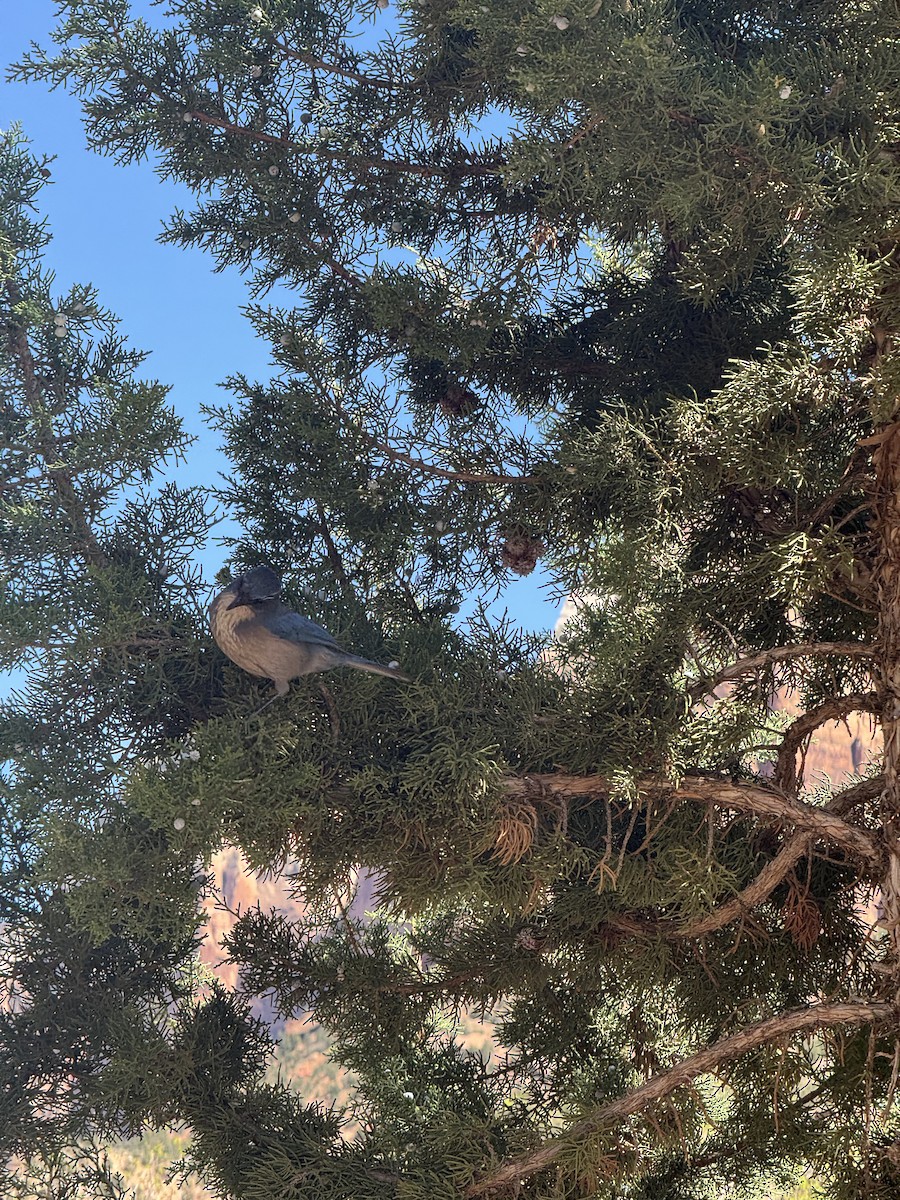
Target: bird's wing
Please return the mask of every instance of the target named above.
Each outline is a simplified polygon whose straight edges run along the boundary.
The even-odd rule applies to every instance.
[[[277,636],[301,644],[313,644],[343,652],[339,645],[328,631],[313,621],[293,611],[286,609],[265,619],[265,625]]]
[[[224,601],[232,597],[233,593],[231,589],[228,589],[218,594],[211,603],[208,611],[210,622],[214,625],[220,613],[220,611],[224,606]]]

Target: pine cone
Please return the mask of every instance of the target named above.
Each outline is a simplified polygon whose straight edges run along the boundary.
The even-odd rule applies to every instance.
[[[546,946],[546,937],[532,927],[522,927],[515,936],[515,944],[516,948],[535,954],[540,954]]]
[[[754,486],[728,488],[726,492],[729,516],[733,522],[751,522],[767,533],[776,533],[782,530],[784,517],[792,498],[789,492],[782,488],[761,489]]]
[[[530,574],[534,569],[538,559],[545,551],[545,544],[538,539],[520,529],[506,533],[500,552],[501,563],[510,570],[524,576]]]
[[[480,401],[478,396],[462,383],[454,381],[449,383],[445,391],[438,399],[438,406],[445,416],[460,418],[470,415],[478,406]]]

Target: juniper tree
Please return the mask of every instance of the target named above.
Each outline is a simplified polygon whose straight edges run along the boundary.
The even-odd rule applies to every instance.
[[[75,772],[80,790],[62,825],[10,837],[37,849],[17,867],[27,888],[11,970],[27,993],[5,1024],[5,1069],[56,1087],[60,1111],[47,1111],[45,1089],[20,1087],[8,1107],[6,1144],[13,1149],[178,1120],[193,1132],[187,1163],[222,1197],[655,1197],[753,1196],[806,1168],[834,1198],[894,1196],[900,1180],[896,1107],[900,793],[900,535],[897,397],[899,60],[896,4],[566,3],[421,3],[401,8],[386,37],[359,39],[367,12],[347,3],[180,0],[147,24],[121,0],[64,0],[53,51],[35,49],[15,71],[66,86],[82,98],[89,145],[126,163],[147,154],[197,193],[196,209],[170,217],[163,237],[245,270],[257,297],[250,314],[279,368],[271,381],[232,377],[233,402],[209,413],[235,465],[225,496],[244,526],[233,568],[268,562],[286,575],[290,599],[365,656],[401,661],[413,685],[330,675],[327,702],[308,679],[258,717],[251,681],[227,667],[183,670],[131,698],[113,785],[86,773],[93,741],[74,764],[34,740],[12,777],[16,795],[37,796]],[[262,1078],[269,1041],[235,995],[197,992],[186,964],[195,927],[187,888],[223,840],[239,844],[254,867],[287,871],[308,917],[253,911],[239,918],[226,946],[247,995],[270,994],[282,1015],[311,1011],[357,1079],[354,1140],[340,1137],[342,1117]],[[877,774],[808,786],[801,753],[823,723],[861,710],[880,722],[886,753]],[[488,600],[539,561],[556,593],[577,598],[577,618],[550,649],[490,617]],[[79,1009],[88,966],[55,979],[47,923],[57,939],[80,939],[80,964],[128,951],[97,1010]],[[208,638],[175,622],[151,659],[126,642],[113,682],[207,653]],[[370,921],[351,920],[340,897],[358,867],[377,873],[381,909]],[[457,1036],[463,1008],[494,1022],[498,1059],[469,1056]],[[801,715],[779,721],[769,710],[775,688],[794,689]],[[174,770],[157,739],[192,738]],[[882,922],[873,930],[863,908],[879,887]],[[65,638],[67,662],[89,649]],[[129,560],[143,579],[141,539]]]

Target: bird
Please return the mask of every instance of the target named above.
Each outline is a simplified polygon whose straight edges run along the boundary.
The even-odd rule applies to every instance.
[[[346,666],[406,682],[412,682],[409,676],[394,667],[383,665],[345,651],[326,629],[281,603],[282,579],[271,567],[260,565],[235,578],[212,602],[209,612],[211,631],[218,646],[233,663],[254,676],[271,679],[277,692],[263,707],[288,694],[290,681],[304,675]]]

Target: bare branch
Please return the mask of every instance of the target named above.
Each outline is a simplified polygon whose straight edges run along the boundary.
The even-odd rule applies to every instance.
[[[787,840],[778,853],[762,870],[753,882],[732,898],[710,913],[674,930],[669,936],[684,939],[698,938],[721,928],[733,921],[739,919],[765,900],[809,850],[815,837],[808,833],[797,833]]]
[[[796,755],[804,741],[820,726],[830,721],[840,720],[853,712],[879,713],[882,705],[874,692],[853,694],[832,698],[807,712],[792,722],[784,734],[777,758],[773,779],[776,785],[787,794],[792,795],[796,793],[798,785]]]
[[[692,702],[696,702],[713,692],[719,686],[777,662],[782,662],[804,657],[833,655],[872,658],[877,654],[877,648],[861,643],[823,642],[780,646],[739,659],[712,675],[696,680],[687,687]]]
[[[780,823],[789,823],[799,830],[805,830],[843,849],[855,857],[861,857],[873,863],[880,863],[883,856],[879,842],[867,832],[846,822],[827,809],[785,797],[776,792],[758,785],[748,784],[734,784],[723,781],[687,777],[675,790],[678,795],[776,820]]]
[[[797,833],[787,840],[778,853],[762,870],[753,882],[714,911],[683,926],[667,932],[666,936],[678,938],[696,938],[712,932],[745,915],[765,900],[787,876],[796,864],[811,849],[816,837],[809,833]],[[878,796],[884,785],[883,776],[877,776],[862,782],[834,796],[824,808],[840,817],[857,805]]]
[[[597,1135],[625,1118],[640,1112],[697,1078],[761,1046],[830,1025],[863,1025],[897,1020],[898,1010],[894,1004],[883,1002],[848,1002],[812,1006],[787,1011],[749,1026],[708,1046],[648,1080],[637,1088],[601,1107],[569,1128],[563,1135],[548,1140],[535,1149],[502,1165],[468,1188],[464,1196],[471,1198],[507,1190],[526,1178],[553,1165],[575,1144]]]
[[[885,789],[885,778],[883,774],[879,774],[858,783],[833,796],[826,806],[828,810],[842,817],[861,804],[879,797]]]
[[[826,808],[788,798],[776,791],[756,784],[734,783],[714,778],[687,776],[676,786],[659,777],[652,777],[639,781],[639,787],[646,792],[667,793],[681,798],[732,809],[790,825],[814,835],[874,864],[880,864],[883,856],[879,842],[867,832],[846,822]],[[604,776],[576,776],[559,773],[530,775],[507,779],[505,786],[509,792],[527,795],[536,788],[576,796],[608,793],[611,785]]]
[[[657,938],[682,941],[700,938],[746,916],[755,907],[766,899],[810,848],[815,839],[813,834],[800,833],[792,836],[752,882],[729,900],[707,914],[682,924],[674,920],[633,917],[626,914],[613,914],[603,921],[608,928],[625,935],[647,939]]]

